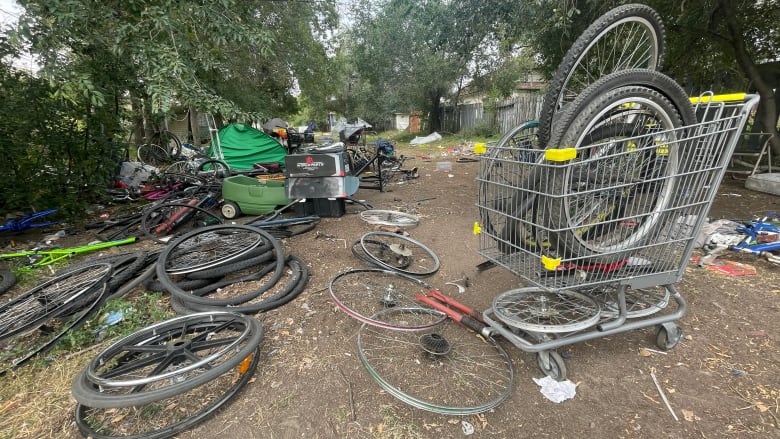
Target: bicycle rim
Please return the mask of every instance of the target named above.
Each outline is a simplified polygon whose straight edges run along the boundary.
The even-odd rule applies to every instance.
[[[158,277],[170,275],[183,274],[218,265],[240,257],[249,252],[263,243],[275,239],[266,232],[257,228],[238,225],[215,225],[194,230],[180,237],[169,244],[159,257],[157,269]]]
[[[361,246],[366,255],[377,265],[383,268],[414,276],[428,276],[434,274],[440,267],[439,257],[430,249],[423,244],[411,238],[394,233],[377,231],[364,234],[361,238]]]
[[[359,357],[372,378],[391,395],[416,408],[446,415],[467,415],[481,413],[493,409],[509,397],[514,387],[514,370],[507,352],[491,337],[482,338],[448,319],[440,324],[429,329],[418,331],[398,331],[365,324],[361,326],[357,341]],[[435,312],[431,310],[402,308],[382,310],[374,319],[388,321],[405,321],[409,315],[416,316],[423,312]]]
[[[404,212],[385,210],[380,210],[372,209],[359,212],[361,219],[369,224],[403,227],[416,227],[419,223],[419,217]]]
[[[626,318],[638,318],[650,316],[662,310],[668,305],[671,294],[665,286],[656,286],[656,287],[633,289],[628,289],[625,291],[626,311]],[[616,286],[603,286],[586,293],[601,304],[601,316],[607,318],[615,318],[619,317],[619,309]]]
[[[35,328],[47,320],[70,310],[84,302],[84,297],[88,297],[90,292],[102,288],[107,281],[112,269],[110,264],[96,264],[72,271],[56,277],[37,286],[31,290],[0,306],[0,341]]]
[[[555,333],[570,332],[585,329],[597,323],[600,317],[600,306],[595,300],[584,294],[570,290],[552,291],[531,287],[510,290],[500,294],[493,299],[492,309],[495,315],[504,323],[510,326],[521,330],[544,333]]]
[[[432,288],[421,280],[392,271],[379,269],[357,269],[341,273],[332,279],[329,284],[329,290],[331,298],[340,309],[350,316],[364,323],[380,327],[398,330],[416,330],[428,328],[439,324],[447,317],[443,313],[424,310],[415,314],[413,310],[419,306],[415,299],[416,294],[424,294]],[[394,308],[408,308],[413,309],[405,314],[406,320],[383,320],[381,311]]]
[[[74,380],[72,388],[73,395],[79,403],[96,408],[125,407],[146,404],[168,398],[193,389],[229,371],[255,350],[262,339],[263,332],[258,320],[240,314],[227,312],[209,312],[176,317],[142,329],[116,342],[98,354]]]
[[[259,347],[231,370],[220,376],[187,392],[141,406],[125,407],[93,408],[77,403],[76,414],[76,423],[81,433],[86,437],[97,439],[160,439],[170,437],[180,432],[193,427],[213,414],[233,397],[254,376],[260,357]]]

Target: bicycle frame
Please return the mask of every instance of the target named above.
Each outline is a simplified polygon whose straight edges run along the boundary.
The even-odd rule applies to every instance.
[[[776,223],[780,218],[780,213],[771,212],[758,220],[746,222],[734,229],[739,235],[728,235],[714,234],[706,245],[707,255],[701,258],[699,265],[709,264],[721,254],[726,249],[734,251],[749,253],[757,256],[764,257],[771,262],[780,264],[780,256],[772,254],[780,250],[780,228]]]
[[[40,219],[53,214],[57,212],[57,209],[49,209],[15,219],[10,219],[4,224],[0,226],[0,232],[10,231],[11,232],[19,232],[34,228],[40,228],[50,226],[58,223],[60,221],[50,221],[44,220],[40,222],[36,222]]]
[[[137,240],[134,236],[129,238],[76,247],[48,249],[36,249],[18,252],[0,254],[0,260],[24,257],[27,257],[29,261],[28,267],[38,267],[52,264],[75,255],[104,249],[117,246],[133,243]]]

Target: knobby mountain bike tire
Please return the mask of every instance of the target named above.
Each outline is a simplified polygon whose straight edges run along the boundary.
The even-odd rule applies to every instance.
[[[595,84],[583,93],[581,109],[573,106],[565,110],[567,114],[562,120],[571,121],[565,126],[558,126],[553,137],[561,139],[559,143],[577,149],[577,157],[552,168],[545,193],[550,195],[545,203],[545,216],[551,229],[550,240],[557,257],[582,258],[592,262],[614,263],[634,252],[665,222],[665,210],[673,198],[681,145],[676,140],[684,135],[677,129],[683,126],[683,111],[676,105],[679,86],[667,89],[664,85],[654,88],[632,85],[610,87],[609,78],[603,83]],[[596,132],[605,132],[609,126],[631,127],[629,132],[598,139],[595,145],[588,144]],[[631,76],[618,73],[610,78],[622,84],[628,83]],[[596,226],[603,230],[597,234],[587,233]],[[593,92],[594,98],[586,97]]]
[[[587,86],[605,75],[617,71],[634,68],[661,70],[666,51],[665,29],[658,13],[648,6],[641,4],[628,4],[611,9],[596,20],[576,39],[563,58],[548,85],[539,118],[539,148],[546,148],[552,131],[556,113],[583,91]]]

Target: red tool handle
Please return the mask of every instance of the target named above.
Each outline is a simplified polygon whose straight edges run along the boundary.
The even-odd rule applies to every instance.
[[[481,313],[449,296],[446,295],[440,291],[435,289],[428,290],[428,295],[443,303],[444,303],[450,306],[482,323],[484,323]]]
[[[469,316],[461,314],[433,298],[420,293],[416,295],[416,300],[435,309],[444,313],[449,317],[458,323],[463,325],[471,329],[480,334],[481,334],[485,326]]]

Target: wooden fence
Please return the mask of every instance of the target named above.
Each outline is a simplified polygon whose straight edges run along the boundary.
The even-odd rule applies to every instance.
[[[440,117],[442,122],[442,131],[454,133],[474,128],[481,125],[497,127],[502,134],[506,132],[525,121],[537,119],[541,109],[543,96],[539,94],[525,95],[505,100],[499,103],[496,108],[495,114],[485,110],[484,105],[480,103],[460,105],[457,110],[450,106],[444,107]]]

